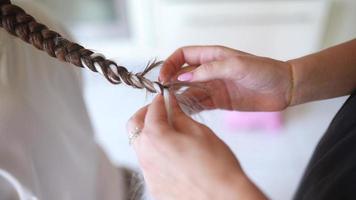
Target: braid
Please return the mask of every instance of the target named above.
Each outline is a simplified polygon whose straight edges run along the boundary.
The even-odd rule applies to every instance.
[[[64,38],[58,33],[39,23],[30,15],[26,13],[23,9],[15,5],[11,4],[10,0],[0,0],[0,26],[13,35],[32,45],[38,49],[46,52],[50,56],[82,68],[87,68],[94,72],[97,72],[101,74],[111,83],[116,84],[124,83],[135,88],[146,89],[153,93],[162,91],[163,87],[160,83],[151,81],[145,78],[145,74],[155,67],[161,64],[163,62],[155,62],[149,63],[143,72],[134,74],[128,71],[125,67],[117,65],[115,62],[107,59],[102,55],[93,52],[76,43],[70,41]]]

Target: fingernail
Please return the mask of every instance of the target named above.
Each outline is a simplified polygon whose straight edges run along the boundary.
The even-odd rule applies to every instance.
[[[194,75],[190,72],[186,73],[184,73],[180,75],[179,75],[177,79],[180,81],[188,81],[192,80],[193,76]]]

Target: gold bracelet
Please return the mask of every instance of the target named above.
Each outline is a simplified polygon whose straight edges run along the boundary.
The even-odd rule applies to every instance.
[[[287,103],[287,107],[291,106],[291,103],[292,105],[294,95],[293,95],[295,88],[294,78],[294,74],[293,65],[289,62],[291,61],[286,61],[286,62],[289,66],[290,78],[290,82],[289,95]]]

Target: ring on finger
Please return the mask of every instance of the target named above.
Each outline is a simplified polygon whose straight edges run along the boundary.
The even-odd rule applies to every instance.
[[[129,144],[132,145],[135,140],[136,139],[138,138],[142,130],[140,128],[136,127],[135,128],[133,131],[130,131],[129,136]]]

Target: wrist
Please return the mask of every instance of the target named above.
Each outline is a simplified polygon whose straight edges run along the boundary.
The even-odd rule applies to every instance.
[[[293,73],[294,85],[292,96],[291,105],[295,105],[313,101],[331,98],[350,94],[356,88],[356,78],[355,80],[356,72],[356,60],[354,54],[356,47],[356,40],[348,42],[299,58],[287,61],[290,65]]]
[[[293,78],[293,85],[292,96],[290,106],[296,105],[315,100],[321,99],[320,94],[320,83],[325,82],[319,79],[322,79],[320,75],[322,74],[316,66],[318,66],[318,59],[314,54],[294,59],[287,61],[290,65]]]

